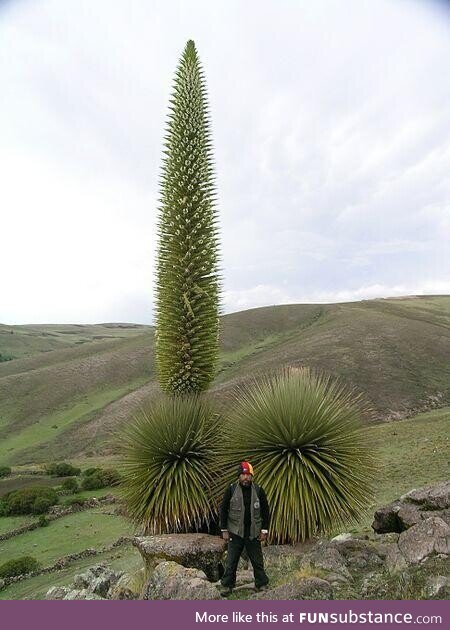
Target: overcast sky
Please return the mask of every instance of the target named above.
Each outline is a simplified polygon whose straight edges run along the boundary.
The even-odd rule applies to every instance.
[[[112,321],[152,322],[156,210],[164,124],[174,71],[186,41],[194,38],[206,75],[212,119],[222,236],[223,310],[229,312],[270,304],[344,301],[404,294],[450,293],[450,14],[449,3],[430,0],[127,0],[0,0],[0,170],[1,176],[0,323],[88,323]]]

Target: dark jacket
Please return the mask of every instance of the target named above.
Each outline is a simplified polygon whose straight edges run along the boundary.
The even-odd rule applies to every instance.
[[[223,498],[220,513],[220,525],[223,530],[227,529],[231,533],[245,537],[256,538],[259,534],[261,530],[269,530],[270,513],[266,495],[263,489],[253,482],[248,488],[236,482],[228,487]],[[244,508],[242,517],[242,504]],[[252,493],[254,500],[252,505]]]

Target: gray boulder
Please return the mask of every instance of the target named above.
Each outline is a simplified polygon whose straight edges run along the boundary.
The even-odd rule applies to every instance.
[[[426,486],[422,488],[412,490],[395,501],[388,505],[380,508],[375,512],[372,527],[375,532],[381,534],[391,532],[396,532],[400,533],[418,524],[422,521],[433,516],[439,516],[450,525],[450,482],[442,482],[440,483]]]
[[[142,555],[146,567],[150,573],[162,561],[172,561],[189,568],[195,568],[204,572],[209,580],[216,581],[220,578],[222,558],[227,544],[221,537],[205,534],[167,534],[134,538],[133,543]]]
[[[427,512],[423,512],[417,505],[405,503],[401,505],[397,513],[397,516],[399,528],[398,531],[400,532],[405,531],[411,527],[421,522],[425,518],[427,518],[428,514]]]
[[[282,569],[286,571],[293,570],[300,566],[300,561],[303,555],[314,547],[315,540],[312,542],[298,544],[294,546],[290,545],[270,545],[263,548],[264,561],[266,568],[270,570],[275,569]]]
[[[142,598],[152,600],[211,600],[220,599],[220,594],[217,588],[210,583],[203,571],[193,568],[187,568],[172,561],[164,561],[157,565],[143,589]]]
[[[300,564],[302,568],[308,567],[325,571],[340,575],[346,579],[350,579],[351,575],[347,568],[345,558],[335,546],[333,546],[329,543],[318,543],[314,549],[302,557]],[[348,539],[346,538],[341,540],[345,543]]]
[[[333,591],[332,587],[328,581],[318,578],[309,578],[295,579],[279,586],[261,592],[253,596],[254,599],[279,600],[324,600],[333,599]]]
[[[390,532],[401,532],[398,519],[398,513],[401,503],[397,501],[380,508],[374,513],[374,520],[372,524],[372,529],[377,533],[382,534]]]
[[[406,560],[399,548],[397,544],[393,544],[388,547],[388,549],[385,560],[386,569],[387,569],[389,573],[395,573],[403,571],[408,565]]]
[[[445,481],[437,484],[429,485],[419,489],[412,490],[401,497],[401,501],[417,504],[426,510],[442,510],[450,507],[450,481]]]
[[[407,562],[411,564],[418,564],[427,557],[434,554],[448,554],[450,546],[450,528],[445,521],[438,517],[431,517],[412,527],[400,535],[398,545],[400,551]]]
[[[448,577],[439,575],[440,576],[432,576],[428,578],[425,588],[426,596],[431,599],[432,598],[438,598],[442,599],[444,598],[448,598],[450,594],[449,583]]]
[[[110,590],[119,580],[123,573],[113,571],[104,564],[99,564],[88,569],[85,573],[75,575],[72,585],[68,587],[55,586],[49,589],[46,595],[46,599],[70,600],[101,599],[106,599]]]
[[[108,599],[121,600],[129,600],[138,599],[141,593],[143,585],[145,582],[146,571],[144,566],[141,569],[132,574],[125,574],[120,577],[117,582],[110,587],[107,595]]]
[[[376,544],[372,541],[354,538],[356,539],[345,540],[341,542],[337,541],[330,543],[340,554],[344,558],[346,565],[350,572],[354,569],[361,570],[370,570],[382,566],[386,553],[384,546]]]
[[[77,590],[79,589],[69,589],[65,596],[64,595],[63,600],[98,600],[105,599],[95,594],[91,591],[87,589]]]
[[[47,600],[63,600],[67,594],[68,594],[71,589],[66,587],[58,586],[52,586],[47,592],[45,598]]]
[[[106,598],[109,590],[119,579],[123,574],[123,572],[116,572],[108,568],[106,565],[101,564],[89,568],[85,573],[75,575],[73,583],[74,589],[82,590],[84,589],[102,598]]]
[[[450,508],[446,508],[446,509],[437,511],[433,514],[427,513],[431,516],[432,515],[438,516],[444,520],[449,526],[450,524]]]

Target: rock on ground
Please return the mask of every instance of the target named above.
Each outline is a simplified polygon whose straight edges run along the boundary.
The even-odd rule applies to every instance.
[[[318,543],[314,549],[303,556],[301,560],[300,566],[304,568],[309,567],[312,569],[317,569],[334,573],[348,579],[350,578],[350,574],[347,568],[345,559],[336,547],[331,546],[331,543]]]
[[[333,591],[332,587],[328,581],[318,578],[305,578],[295,579],[281,585],[261,592],[253,596],[254,599],[277,600],[325,600],[333,598]]]
[[[222,559],[227,543],[220,537],[207,534],[165,534],[159,535],[133,538],[133,543],[142,555],[145,565],[149,571],[153,570],[158,563],[165,561],[172,561],[189,568],[195,568],[204,572],[209,580],[216,581],[220,578]]]
[[[400,535],[398,543],[399,548],[406,561],[411,564],[417,564],[432,554],[448,554],[450,547],[450,528],[445,521],[438,517],[431,517],[412,527]]]
[[[108,599],[121,600],[129,600],[138,599],[141,593],[144,582],[145,584],[146,570],[144,566],[140,570],[132,574],[125,574],[121,576],[117,582],[110,587],[107,595]]]
[[[448,577],[439,575],[428,578],[426,585],[426,593],[427,597],[432,598],[448,598],[450,595],[449,581]]]
[[[438,516],[449,524],[450,522],[450,482],[442,482],[437,484],[429,485],[419,489],[415,489],[409,492],[390,504],[380,508],[375,512],[372,527],[376,533],[398,532],[402,532],[432,516]]]
[[[45,599],[106,599],[110,590],[122,576],[124,572],[115,572],[102,563],[89,568],[85,573],[75,575],[72,585],[68,587],[53,587],[48,590]]]
[[[400,500],[403,502],[409,502],[421,505],[426,510],[440,510],[450,507],[450,481],[446,481],[437,484],[429,485],[419,489],[415,489],[402,496]]]
[[[203,571],[193,568],[187,568],[172,561],[164,561],[157,565],[143,589],[142,598],[153,600],[211,600],[220,599],[220,594],[217,588],[208,581],[206,575]]]

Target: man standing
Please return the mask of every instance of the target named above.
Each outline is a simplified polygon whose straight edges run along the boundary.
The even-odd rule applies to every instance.
[[[238,482],[230,485],[226,491],[222,502],[220,515],[222,536],[224,540],[228,541],[228,551],[226,568],[221,581],[223,588],[222,595],[227,595],[231,593],[236,581],[236,572],[240,556],[245,547],[253,567],[256,590],[260,590],[268,584],[269,580],[265,571],[261,543],[267,539],[269,524],[269,508],[266,495],[262,488],[253,482],[253,468],[249,462],[241,462],[238,471]]]

